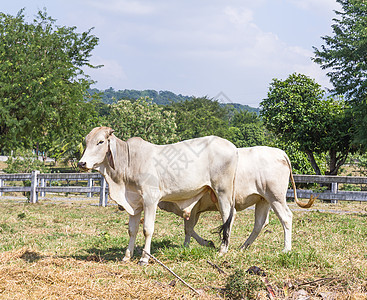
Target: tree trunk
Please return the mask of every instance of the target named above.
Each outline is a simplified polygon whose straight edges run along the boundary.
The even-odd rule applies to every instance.
[[[309,150],[307,150],[305,151],[308,156],[310,162],[312,167],[314,170],[316,174],[317,175],[321,175],[321,173],[320,169],[317,164],[314,157],[313,152]]]
[[[348,153],[344,155],[340,154],[338,157],[337,152],[335,149],[330,149],[329,152],[330,159],[329,166],[329,170],[326,175],[337,175],[339,169],[345,162],[348,156]]]
[[[330,157],[329,166],[329,170],[326,175],[337,175],[337,172],[339,168],[337,168],[337,161],[336,150],[334,149],[330,149],[329,152],[329,159]]]

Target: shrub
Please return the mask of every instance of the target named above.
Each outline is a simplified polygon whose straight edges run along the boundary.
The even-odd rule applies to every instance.
[[[233,274],[228,277],[226,286],[225,290],[225,294],[228,299],[256,299],[259,292],[264,289],[264,285],[260,278],[257,276],[246,274],[242,269],[237,269]]]
[[[7,173],[29,173],[35,170],[37,170],[43,173],[47,171],[47,169],[43,162],[39,160],[37,155],[33,154],[32,151],[28,150],[18,150],[20,151],[16,151],[14,155],[10,156],[9,157],[7,161],[7,166],[8,167],[3,170]]]

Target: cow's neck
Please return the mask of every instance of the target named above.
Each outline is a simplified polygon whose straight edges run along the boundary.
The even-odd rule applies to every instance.
[[[107,162],[105,171],[107,175],[113,182],[121,184],[122,182],[126,182],[127,178],[127,172],[129,167],[130,159],[128,143],[117,138],[115,138],[116,140],[116,152],[113,158],[115,167],[114,170]]]
[[[116,138],[116,151],[114,159],[114,163],[115,167],[114,170],[109,164],[107,158],[98,171],[104,176],[109,186],[109,192],[111,199],[115,201],[119,204],[124,207],[127,212],[131,215],[134,215],[136,212],[129,202],[125,195],[128,169],[129,167],[129,155],[128,146],[127,142],[122,141]]]

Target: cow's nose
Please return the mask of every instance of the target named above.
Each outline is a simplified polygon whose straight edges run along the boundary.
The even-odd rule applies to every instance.
[[[79,161],[77,165],[79,168],[85,169],[86,167],[86,162],[83,162]]]

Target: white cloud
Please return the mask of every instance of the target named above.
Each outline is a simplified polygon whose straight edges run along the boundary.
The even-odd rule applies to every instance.
[[[96,85],[102,88],[106,88],[111,86],[114,87],[118,87],[122,85],[128,78],[128,77],[124,71],[123,67],[121,66],[119,61],[94,56],[90,63],[93,65],[103,65],[103,68],[93,69],[87,68],[86,73],[90,75],[93,80],[97,81]]]
[[[252,23],[253,19],[253,11],[247,8],[236,8],[228,6],[224,9],[225,14],[229,17],[229,19],[232,23],[240,25],[248,25]]]
[[[91,64],[105,64],[102,69],[86,69],[86,73],[91,75],[101,89],[111,86],[116,89],[133,88],[139,89],[154,88],[198,96],[207,95],[216,96],[221,90],[233,100],[245,103],[255,103],[265,97],[271,78],[285,78],[294,71],[308,75],[324,86],[329,84],[323,70],[309,59],[313,56],[311,45],[318,46],[321,41],[320,37],[329,33],[331,20],[334,16],[333,10],[339,10],[339,4],[334,0],[209,0],[164,1],[160,0],[86,0],[78,1],[66,0],[62,1],[46,0],[17,0],[5,1],[3,11],[7,13],[16,13],[20,7],[27,6],[27,13],[32,15],[37,7],[43,7],[42,2],[46,3],[51,16],[57,19],[59,24],[70,26],[76,25],[79,31],[95,26],[93,33],[100,38],[100,43],[93,52]]]
[[[101,69],[88,71],[101,87],[106,88],[111,86],[117,89],[129,88],[167,90],[187,94],[215,96],[221,91],[231,96],[232,100],[254,105],[264,98],[272,78],[284,79],[293,72],[299,72],[316,79],[323,87],[329,82],[321,69],[311,61],[312,51],[300,46],[298,42],[302,37],[294,36],[286,42],[280,38],[281,32],[263,30],[256,23],[258,15],[262,13],[260,3],[254,7],[241,1],[232,1],[230,6],[218,0],[207,6],[204,2],[170,2],[165,7],[162,1],[153,2],[143,1],[118,1],[110,0],[102,4],[93,0],[94,7],[100,7],[104,22],[99,24],[104,28],[97,28],[101,33],[101,45],[98,50],[99,60],[91,63],[106,65]],[[310,9],[317,1],[305,0],[304,9]],[[303,5],[298,0],[287,0],[296,5]],[[103,53],[101,46],[110,48]],[[150,14],[148,19],[138,17]],[[119,16],[130,14],[129,18]],[[288,3],[288,7],[296,8]]]

